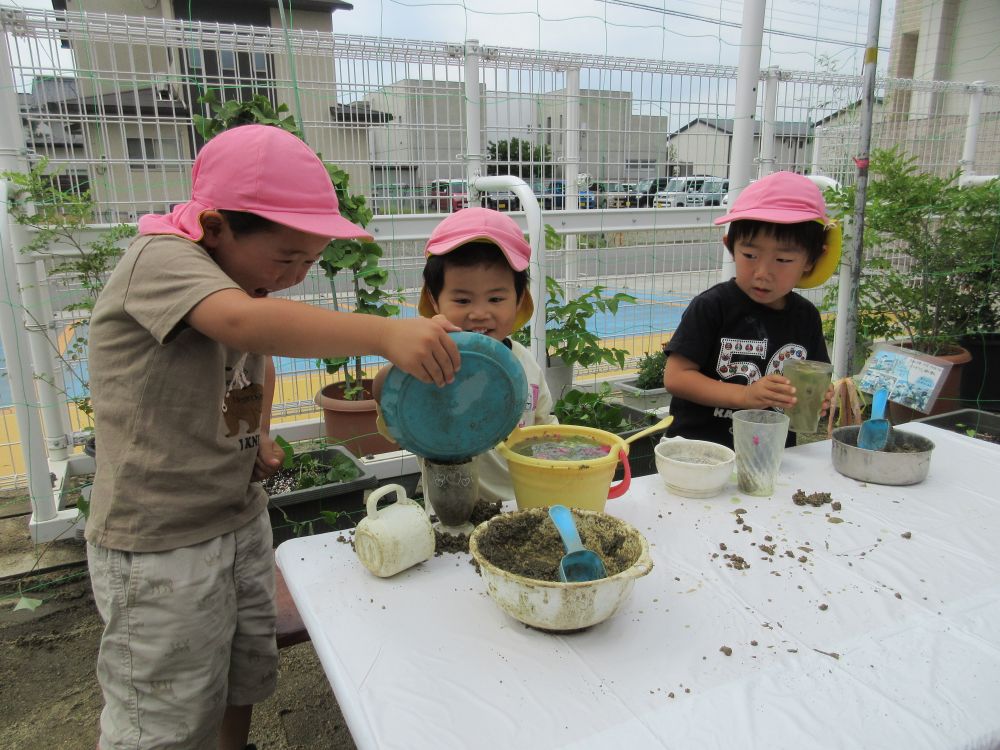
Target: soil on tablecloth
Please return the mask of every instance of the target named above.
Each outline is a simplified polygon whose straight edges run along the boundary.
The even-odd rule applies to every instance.
[[[560,536],[545,509],[534,509],[505,515],[489,525],[478,541],[480,552],[485,559],[499,568],[527,578],[546,581],[559,581],[559,564],[565,552]],[[609,577],[631,567],[640,552],[634,542],[613,519],[600,515],[573,514],[585,548],[595,551],[603,561]]]

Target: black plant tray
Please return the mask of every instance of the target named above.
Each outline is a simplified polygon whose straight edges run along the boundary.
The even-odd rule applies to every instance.
[[[328,459],[335,454],[340,454],[349,458],[358,468],[361,473],[357,478],[349,481],[315,486],[303,489],[277,494],[270,497],[270,504],[275,507],[287,506],[315,500],[320,500],[375,487],[378,482],[377,478],[351,453],[340,445],[329,447],[319,451],[312,451],[308,455],[315,455],[318,460]]]
[[[961,409],[941,414],[929,416],[913,420],[917,422],[921,422],[963,434],[969,434],[970,430],[976,432],[971,436],[991,442],[1000,443],[1000,414],[976,409]]]

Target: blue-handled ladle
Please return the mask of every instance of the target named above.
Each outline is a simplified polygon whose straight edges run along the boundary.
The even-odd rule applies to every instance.
[[[880,387],[875,392],[872,403],[871,418],[863,422],[858,434],[858,446],[864,450],[880,451],[885,449],[888,445],[891,432],[891,423],[884,417],[888,396],[888,390],[884,387]]]
[[[566,553],[561,559],[559,566],[560,580],[564,582],[582,582],[605,578],[607,574],[603,561],[595,552],[584,547],[571,512],[566,506],[556,504],[550,507],[548,512],[561,537]]]

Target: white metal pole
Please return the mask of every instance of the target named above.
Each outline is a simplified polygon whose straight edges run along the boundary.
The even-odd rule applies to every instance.
[[[855,356],[860,277],[863,258],[864,221],[873,115],[881,7],[881,0],[870,0],[868,27],[864,65],[859,151],[855,161],[857,166],[856,195],[852,225],[852,248],[850,253],[846,254],[841,266],[838,306],[835,328],[834,349],[834,376],[840,378],[852,373]],[[845,284],[849,291],[844,293]]]
[[[45,445],[38,412],[33,369],[30,360],[28,335],[23,325],[21,291],[17,283],[18,275],[16,265],[18,253],[14,243],[8,211],[8,184],[0,181],[0,289],[0,336],[5,354],[8,376],[14,398],[16,419],[35,521],[47,521],[55,518],[57,511],[51,485]],[[0,165],[0,171],[24,171],[26,167],[25,152],[16,91],[11,68],[7,33],[0,33]]]
[[[776,155],[776,118],[777,96],[780,79],[780,69],[776,66],[772,66],[766,69],[764,99],[764,109],[761,127],[760,143],[759,176],[763,177],[775,171]]]
[[[477,39],[468,39],[465,44],[464,67],[465,78],[466,114],[466,175],[469,188],[469,205],[479,205],[479,193],[475,186],[476,180],[482,173],[480,66],[480,46]]]
[[[563,206],[564,210],[577,210],[579,206],[579,195],[580,187],[577,182],[580,158],[580,68],[570,68],[566,74],[566,120],[565,137],[564,184],[565,192]],[[578,235],[569,233],[565,239],[565,268],[566,280],[565,289],[567,301],[576,297],[578,290],[579,261],[578,254]]]
[[[962,156],[959,164],[963,176],[970,176],[975,175],[975,160],[979,129],[981,118],[981,111],[986,81],[974,81],[970,87],[971,94]]]
[[[38,271],[38,263],[35,258],[18,253],[15,257],[16,275],[24,311],[32,367],[34,371],[34,385],[48,449],[48,457],[53,460],[67,459],[72,441],[68,431],[68,420],[64,420],[61,413],[66,411],[66,396],[56,388],[53,370],[54,360],[53,353],[56,342],[50,339],[51,320],[46,317],[46,306],[42,299],[42,286]]]
[[[760,67],[766,0],[746,0],[743,8],[731,152],[729,169],[730,187],[730,205],[750,182],[753,175],[755,117],[758,85],[760,78]],[[721,280],[726,281],[734,275],[735,269],[731,256],[724,248],[720,248],[722,255]]]

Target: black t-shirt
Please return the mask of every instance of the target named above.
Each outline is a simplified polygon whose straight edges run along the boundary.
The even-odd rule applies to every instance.
[[[813,304],[795,292],[789,293],[784,310],[776,310],[754,302],[732,280],[716,285],[695,297],[684,313],[676,331],[666,346],[667,355],[676,352],[698,364],[700,373],[717,380],[747,385],[769,374],[781,371],[784,362],[791,358],[808,359],[829,362],[819,312]],[[731,421],[732,409],[702,405],[674,396],[669,407],[674,420],[668,430],[668,435],[721,443],[731,448],[733,444]],[[790,432],[785,446],[795,446],[795,433]]]

